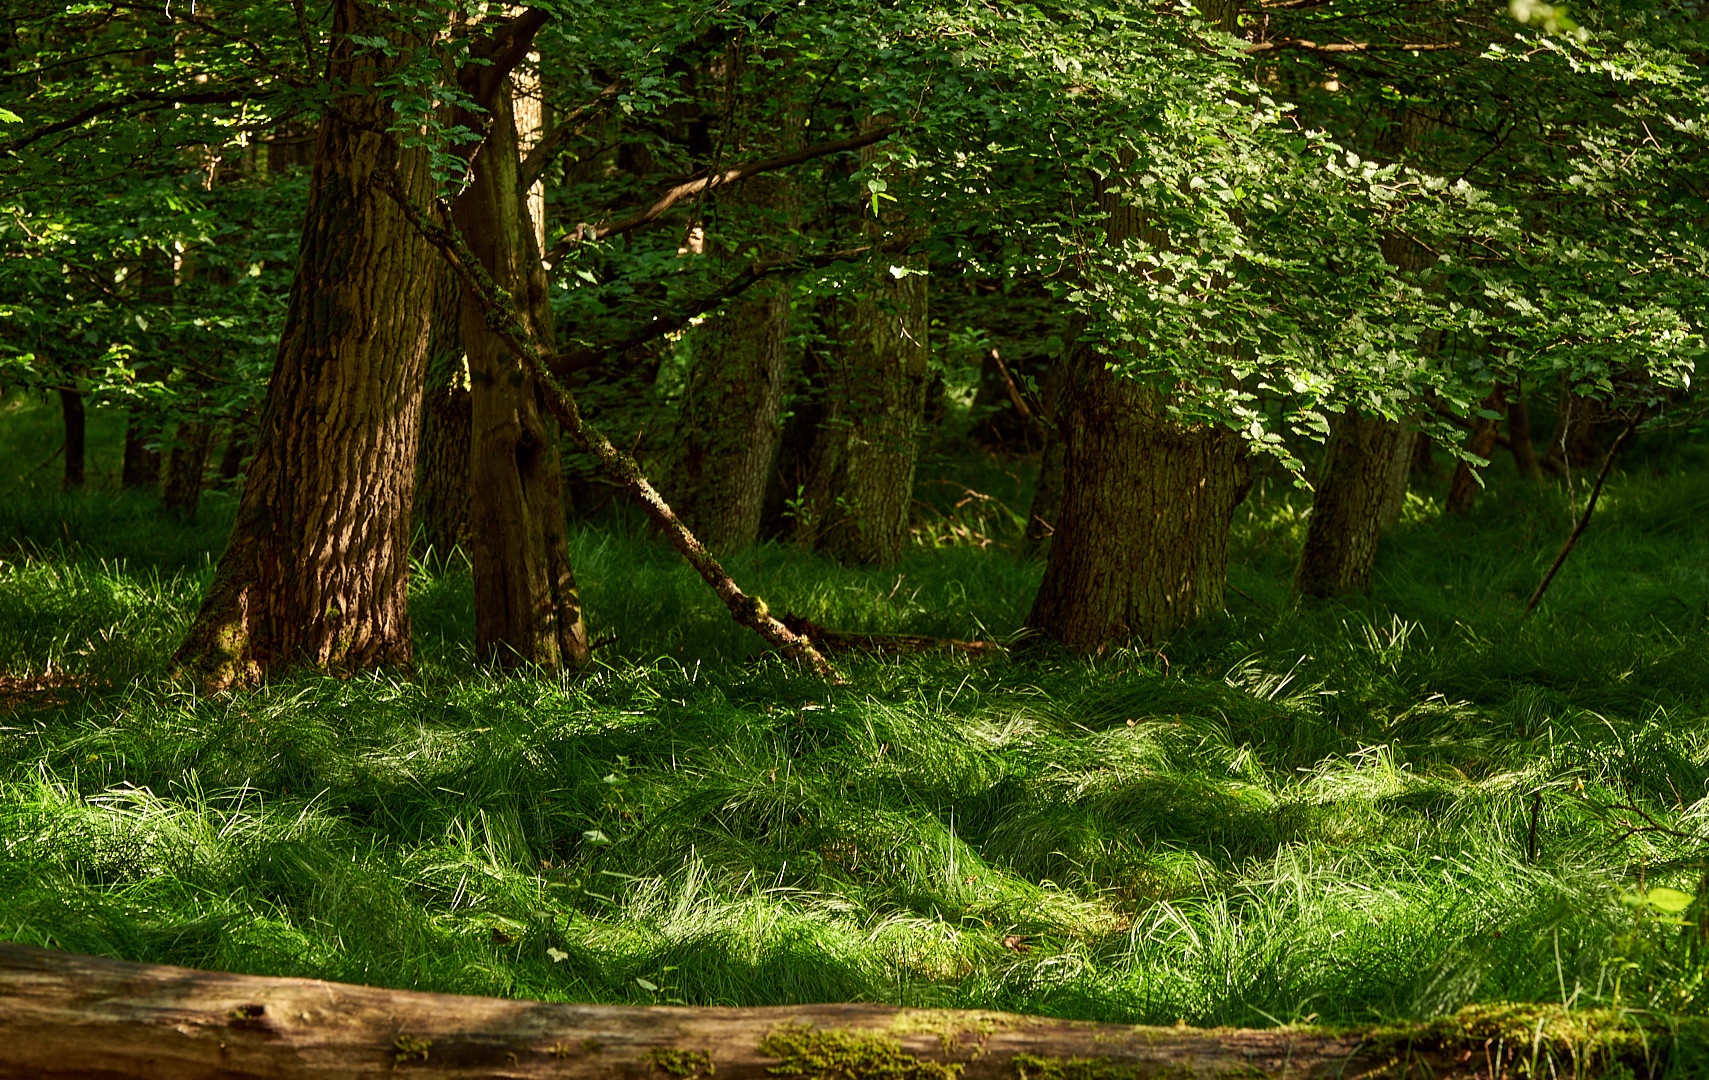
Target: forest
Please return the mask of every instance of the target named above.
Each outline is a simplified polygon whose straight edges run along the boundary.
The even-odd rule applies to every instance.
[[[279,1056],[324,1036],[322,1072],[838,1080],[1156,1080],[1189,1076],[1705,1076],[1709,1063],[1709,412],[1692,386],[1709,298],[1709,38],[1697,3],[1515,0],[906,0],[411,0],[6,0],[0,7],[0,662],[0,1076],[294,1076]],[[296,978],[348,995],[349,1046],[294,1011]],[[528,1007],[576,1032],[537,1046]]]

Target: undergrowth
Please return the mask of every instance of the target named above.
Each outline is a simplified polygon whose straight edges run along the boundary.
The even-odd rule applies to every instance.
[[[849,685],[832,689],[761,651],[661,544],[619,520],[576,532],[573,557],[597,634],[616,633],[585,677],[483,672],[473,665],[467,572],[418,566],[413,587],[419,665],[412,675],[285,679],[255,692],[206,699],[161,679],[165,658],[196,604],[222,523],[186,532],[112,497],[9,499],[0,518],[17,524],[0,569],[0,938],[147,961],[445,991],[606,1002],[754,1005],[835,1000],[988,1008],[1099,1020],[1256,1026],[1434,1018],[1473,1002],[1518,1001],[1688,1014],[1709,1010],[1705,837],[1709,835],[1708,474],[1653,475],[1639,467],[1612,482],[1597,521],[1535,618],[1516,616],[1567,527],[1568,497],[1557,488],[1486,495],[1470,521],[1443,522],[1428,494],[1414,498],[1368,598],[1299,607],[1287,595],[1305,500],[1272,484],[1239,511],[1229,613],[1155,649],[1069,657],[1017,636],[1041,565],[987,540],[1002,517],[982,501],[973,543],[940,527],[896,570],[850,571],[789,547],[761,546],[729,567],[777,608],[841,628],[1009,640],[1005,659],[846,659]]]

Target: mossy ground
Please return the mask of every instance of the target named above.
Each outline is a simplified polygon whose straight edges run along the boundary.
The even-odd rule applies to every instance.
[[[414,674],[287,678],[257,691],[208,700],[160,678],[224,536],[219,498],[197,528],[161,518],[144,499],[18,491],[0,498],[0,673],[0,937],[134,959],[436,990],[603,1002],[745,1004],[864,1000],[1169,1025],[1367,1024],[1445,1017],[1468,1005],[1511,1002],[1691,1017],[1709,1013],[1703,887],[1709,819],[1709,474],[1679,445],[1632,455],[1539,614],[1520,624],[1517,613],[1569,527],[1571,499],[1557,486],[1533,492],[1500,477],[1468,521],[1442,521],[1427,478],[1382,557],[1372,597],[1297,607],[1287,593],[1306,502],[1270,477],[1237,514],[1230,614],[1152,648],[1073,658],[1023,641],[1009,659],[846,660],[849,685],[832,688],[760,650],[663,544],[626,519],[578,527],[573,552],[596,634],[618,634],[586,678],[485,673],[471,663],[472,611],[466,572],[420,568],[412,592],[420,661]],[[939,515],[903,565],[883,572],[838,568],[792,548],[766,546],[728,561],[737,580],[783,610],[843,629],[1005,639],[1021,625],[1040,566],[1006,549],[1025,490],[1025,463],[969,458],[957,476],[989,494],[949,529],[961,491],[923,483]],[[1645,902],[1658,885],[1696,898],[1683,914]]]

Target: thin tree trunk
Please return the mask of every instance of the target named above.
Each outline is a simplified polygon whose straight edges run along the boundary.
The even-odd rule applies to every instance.
[[[1317,483],[1294,587],[1301,596],[1324,597],[1342,592],[1368,592],[1379,536],[1397,515],[1404,490],[1404,467],[1411,459],[1411,436],[1402,423],[1348,411],[1334,418],[1321,473]]]
[[[385,1077],[557,1077],[578,1080],[768,1080],[779,1075],[824,1080],[1050,1080],[1099,1077],[1152,1080],[1189,1076],[1300,1080],[1377,1076],[1486,1080],[1504,1074],[1651,1077],[1668,1070],[1676,1036],[1665,1027],[1610,1026],[1604,1033],[1564,1010],[1475,1006],[1445,1021],[1362,1030],[1322,1030],[1300,1027],[1258,1031],[1100,1024],[989,1012],[902,1009],[872,1004],[828,1004],[757,1008],[635,1007],[547,1003],[384,989],[314,980],[203,972],[0,944],[0,1077],[207,1080]]]
[[[258,439],[234,528],[207,595],[176,655],[177,669],[213,689],[256,680],[292,664],[304,663],[342,671],[411,661],[411,640],[406,598],[410,514],[430,301],[421,288],[433,266],[431,250],[392,200],[369,184],[376,170],[394,178],[413,198],[426,199],[433,188],[425,147],[399,151],[386,131],[396,119],[375,86],[411,62],[418,44],[399,29],[388,9],[352,0],[336,0],[333,6],[329,81],[344,90],[321,123],[311,193],[285,325],[258,427]],[[394,47],[382,50],[359,39],[385,36]]]
[[[149,444],[159,439],[158,425],[144,418],[138,410],[132,409],[127,416],[121,473],[121,485],[124,490],[151,489],[160,486],[161,456],[158,449],[151,449]]]
[[[253,413],[246,408],[230,425],[227,439],[217,467],[217,475],[222,486],[238,479],[251,452],[253,437]]]
[[[471,380],[470,463],[471,558],[476,598],[476,652],[480,657],[503,664],[524,662],[549,667],[583,667],[590,658],[587,631],[576,583],[569,564],[562,487],[558,426],[545,408],[544,391],[495,332],[479,299],[463,292],[462,327]],[[508,85],[491,94],[488,135],[475,159],[472,182],[453,205],[453,219],[482,266],[516,301],[526,329],[537,351],[551,352],[554,339],[547,282],[519,182],[519,150]]]
[[[1519,474],[1528,481],[1536,483],[1541,481],[1541,467],[1533,442],[1528,408],[1522,383],[1517,383],[1512,387],[1507,416],[1507,428],[1510,447]]]
[[[424,399],[416,497],[416,521],[424,553],[443,563],[455,549],[468,553],[470,541],[471,394],[461,328],[461,292],[449,267],[436,271],[435,298]]]
[[[69,490],[83,487],[86,479],[86,419],[83,395],[72,386],[58,389],[64,430],[63,454],[64,458],[63,486]]]
[[[170,515],[186,521],[194,521],[197,516],[213,434],[213,425],[200,420],[179,422],[168,457],[163,487],[163,508]]]
[[[1065,456],[1062,437],[1058,426],[1061,388],[1065,362],[1059,357],[1053,364],[1044,381],[1041,424],[1045,437],[1039,472],[1024,534],[1023,547],[1030,552],[1041,552],[1054,532],[1061,508],[1065,475]]]
[[[1464,516],[1470,512],[1475,502],[1477,492],[1480,486],[1470,464],[1463,459],[1458,462],[1451,480],[1445,503],[1446,512]],[[1487,461],[1491,457],[1497,441],[1499,420],[1480,416],[1466,448],[1472,454]],[[1506,412],[1505,386],[1497,384],[1479,406],[1483,410],[1498,413]]]

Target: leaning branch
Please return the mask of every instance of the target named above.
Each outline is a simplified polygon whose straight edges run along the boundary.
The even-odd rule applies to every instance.
[[[637,498],[646,513],[725,603],[736,622],[749,627],[788,656],[804,661],[821,677],[840,683],[842,677],[810,640],[790,630],[770,614],[762,599],[745,594],[719,563],[676,515],[641,471],[633,457],[613,446],[603,433],[581,416],[578,404],[534,348],[508,294],[495,283],[454,227],[436,222],[407,196],[395,172],[377,169],[373,180],[400,208],[415,229],[440,252],[483,311],[488,326],[546,391],[547,404],[566,432],[595,456],[607,473]]]
[[[672,187],[645,209],[618,222],[604,225],[582,224],[559,245],[560,249],[591,240],[604,239],[633,231],[657,219],[684,198],[743,180],[756,175],[785,168],[818,158],[871,145],[890,137],[896,130],[895,125],[884,125],[847,139],[807,147],[784,155],[740,165]]]
[[[1299,1027],[1258,1030],[1114,1025],[992,1012],[905,1009],[873,1004],[815,1004],[765,1008],[644,1007],[551,1003],[394,990],[307,979],[228,974],[136,963],[0,944],[0,1077],[64,1080],[74,1077],[269,1080],[327,1078],[555,1077],[582,1080],[773,1080],[778,1077],[916,1080],[1018,1080],[1085,1077],[1144,1080],[1191,1076],[1291,1080],[1382,1077],[1481,1080],[1504,1075],[1653,1078],[1668,1070],[1676,1039],[1661,1020],[1604,1019],[1554,1006],[1476,1006],[1433,1022],[1344,1030]]]
[[[1633,413],[1625,428],[1608,450],[1584,510],[1574,528],[1564,543],[1552,565],[1530,598],[1521,616],[1521,621],[1528,617],[1538,604],[1557,573],[1568,557],[1588,525],[1602,489],[1619,451],[1633,433],[1647,412],[1643,407]]]

